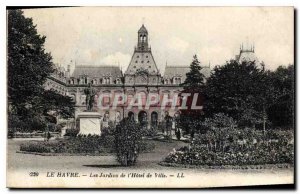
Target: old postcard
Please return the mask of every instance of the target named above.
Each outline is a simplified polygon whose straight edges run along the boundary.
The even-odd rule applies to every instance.
[[[294,133],[295,127],[294,114],[295,110],[294,35],[294,7],[74,7],[28,8],[20,9],[9,7],[7,14],[7,187],[12,188],[196,188],[263,185],[294,185]]]

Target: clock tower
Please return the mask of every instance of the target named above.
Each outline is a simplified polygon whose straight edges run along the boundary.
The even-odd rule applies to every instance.
[[[149,50],[148,43],[148,32],[144,25],[144,23],[140,29],[139,28],[138,35],[138,41],[137,50],[140,51],[147,51]]]
[[[138,38],[137,45],[134,50],[134,52],[129,65],[126,71],[125,72],[125,84],[128,85],[153,85],[158,84],[160,81],[160,74],[157,67],[151,51],[151,48],[148,41],[149,39],[148,32],[146,28],[143,24],[138,31]]]

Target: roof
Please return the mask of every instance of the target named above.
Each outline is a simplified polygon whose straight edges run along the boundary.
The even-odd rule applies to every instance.
[[[187,74],[190,70],[190,67],[188,66],[166,66],[164,76],[162,77],[167,78],[171,78],[175,76],[181,76],[183,79],[184,81],[186,78],[186,72]],[[202,72],[206,78],[210,76],[211,71],[209,66],[202,66],[201,74]]]
[[[134,74],[138,71],[141,70],[145,70],[149,72],[149,74],[158,74],[159,72],[152,54],[151,51],[147,51],[139,52],[135,51],[125,73],[126,74]]]
[[[147,29],[145,28],[144,23],[139,30],[138,33],[144,33],[142,32],[148,33]]]
[[[181,76],[183,79],[184,81],[186,78],[186,73],[190,71],[190,70],[189,66],[166,66],[165,68],[165,72],[163,77],[166,78],[171,78],[175,76]]]
[[[248,51],[241,51],[239,55],[236,56],[236,60],[240,63],[245,62],[254,62],[255,60],[255,63],[259,63],[259,61],[257,57],[254,52],[255,51],[250,51],[246,50]]]
[[[106,75],[110,75],[114,78],[118,77],[122,77],[122,72],[119,67],[115,66],[75,66],[75,68],[73,72],[71,77],[79,77],[83,75],[86,75],[91,78],[96,77],[103,77]]]

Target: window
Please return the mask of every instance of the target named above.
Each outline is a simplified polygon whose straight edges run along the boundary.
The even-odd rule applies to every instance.
[[[110,105],[110,99],[109,95],[105,95],[103,98],[103,101],[102,102],[104,106],[109,105]]]
[[[133,95],[128,95],[127,98],[127,104],[130,104],[133,98]]]
[[[136,68],[136,66],[133,66],[133,68]]]
[[[135,63],[138,63],[138,61],[135,61]]]
[[[148,59],[147,63],[151,62],[149,61]]]
[[[141,61],[142,64],[144,61]]]
[[[148,55],[146,55],[146,58],[148,58]]]
[[[104,78],[104,84],[110,84],[110,78],[106,78],[108,77]]]
[[[149,66],[149,70],[151,67],[152,66]]]
[[[137,55],[137,58],[139,58],[139,55]]]

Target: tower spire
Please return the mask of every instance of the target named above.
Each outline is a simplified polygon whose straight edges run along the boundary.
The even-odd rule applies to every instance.
[[[148,32],[145,26],[144,25],[143,23],[142,25],[138,32],[138,41],[137,50],[142,51],[147,51],[149,50],[148,41]]]

